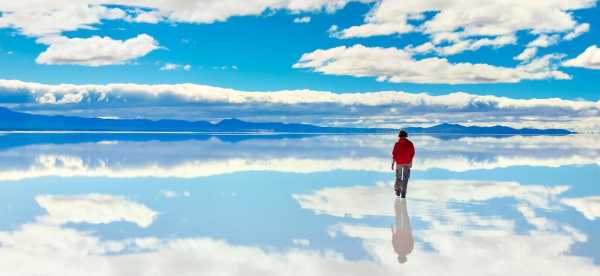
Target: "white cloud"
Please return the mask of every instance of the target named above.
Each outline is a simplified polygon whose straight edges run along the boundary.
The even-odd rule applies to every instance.
[[[183,65],[171,63],[166,63],[159,69],[162,71],[171,71],[175,70],[182,69],[186,71],[190,71],[191,69],[191,65],[187,64]]]
[[[101,23],[102,20],[109,19],[124,19],[128,16],[125,11],[119,8],[110,8],[94,3],[99,1],[88,0],[82,1],[48,0],[44,1],[29,0],[23,1],[3,1],[0,5],[0,28],[14,28],[18,30],[23,34],[29,36],[41,37],[51,35],[57,35],[66,31],[72,31],[80,29],[92,29],[94,25]]]
[[[563,39],[568,40],[572,40],[589,31],[590,27],[590,24],[586,23],[582,23],[584,24],[579,24],[574,30],[564,36]]]
[[[161,16],[157,11],[148,11],[150,12],[144,11],[139,11],[136,16],[132,19],[134,22],[141,23],[155,24],[158,23],[162,20],[165,20]]]
[[[529,43],[528,43],[527,47],[538,47],[543,48],[548,47],[554,45],[558,43],[560,39],[560,35],[549,35],[544,34],[540,35],[535,39]]]
[[[591,69],[600,69],[600,48],[594,45],[588,47],[585,51],[575,58],[566,61],[561,65],[568,67],[579,67]]]
[[[550,127],[592,131],[600,129],[600,102],[568,100],[554,98],[542,99],[516,99],[494,96],[486,96],[463,93],[452,93],[435,97],[425,93],[409,93],[397,91],[390,91],[355,93],[338,93],[311,90],[245,91],[195,84],[162,84],[156,85],[128,84],[80,85],[67,84],[51,85],[13,80],[0,80],[0,93],[22,99],[22,103],[15,103],[12,107],[25,111],[31,109],[36,112],[68,114],[93,117],[106,116],[116,116],[122,118],[134,118],[142,116],[157,119],[165,118],[192,119],[198,118],[217,119],[236,117],[249,120],[280,121],[282,115],[294,114],[292,122],[303,122],[327,125],[366,126],[386,126],[397,127],[400,123],[413,120],[417,115],[424,123],[451,122],[478,124],[507,124],[518,127]],[[539,58],[528,64],[530,68],[547,66],[548,58]],[[165,99],[169,102],[169,109],[164,109]],[[390,108],[394,108],[395,112],[389,112]],[[129,107],[124,109],[115,106]]]
[[[107,65],[122,64],[134,59],[144,56],[150,52],[159,48],[158,42],[150,36],[145,34],[141,34],[136,37],[125,40],[117,40],[107,37],[94,36],[87,38],[77,38],[55,37],[43,39],[39,41],[50,46],[36,58],[36,62],[42,64],[72,64],[90,66],[102,66]]]
[[[524,51],[514,58],[515,60],[524,61],[528,61],[532,59],[536,56],[538,49],[537,47],[529,47],[524,49]]]
[[[342,46],[324,50],[320,49],[303,55],[293,67],[311,69],[317,72],[330,75],[340,75],[360,77],[375,77],[379,81],[418,83],[445,83],[452,84],[475,83],[515,83],[524,80],[557,79],[561,80],[570,79],[570,76],[560,71],[555,70],[553,63],[559,56],[549,55],[529,64],[520,65],[514,68],[495,66],[484,64],[462,63],[450,63],[447,59],[431,57],[418,60],[414,58],[410,52],[396,48],[367,47],[362,45],[355,45],[351,47]]]
[[[294,14],[305,12],[333,12],[346,6],[350,0],[247,0],[242,2],[235,0],[176,0],[170,1],[138,0],[83,0],[79,1],[57,0],[25,0],[21,1],[1,1],[0,6],[0,28],[13,28],[23,35],[40,38],[38,41],[51,46],[36,59],[39,64],[74,64],[92,66],[119,64],[145,55],[158,47],[158,43],[145,34],[124,42],[106,37],[76,38],[62,38],[64,32],[85,29],[89,30],[97,28],[107,20],[123,20],[127,22],[147,23],[154,24],[161,22],[180,22],[202,24],[224,21],[234,16],[258,16],[270,11],[284,10]],[[61,38],[51,44],[46,41],[57,37]],[[304,23],[311,17],[301,18]],[[366,3],[372,0],[355,0]]]
[[[560,201],[564,204],[572,207],[584,215],[587,219],[591,220],[595,220],[596,218],[600,218],[600,196],[589,196],[591,197],[573,198],[566,198]]]
[[[40,219],[46,222],[59,224],[72,223],[81,223],[104,224],[121,221],[126,221],[134,223],[141,227],[146,228],[153,222],[157,214],[156,212],[141,204],[130,201],[122,197],[118,196],[95,194],[89,194],[85,195],[67,196],[45,195],[36,197],[36,202],[49,213],[47,216]]]
[[[565,39],[571,39],[584,31],[585,25],[578,22],[571,11],[594,7],[596,0],[586,0],[564,1],[557,0],[543,1],[521,1],[517,0],[501,1],[463,1],[459,0],[441,1],[430,0],[420,1],[380,0],[366,16],[362,25],[352,26],[336,32],[334,36],[341,38],[350,38],[400,34],[416,32],[431,36],[433,44],[438,45],[441,41],[435,39],[439,35],[451,35],[455,38],[452,41],[456,50],[449,54],[453,54],[470,48],[463,46],[471,40],[480,37],[491,37],[492,40],[499,37],[515,35],[518,31],[526,31],[532,34],[564,33],[569,32]],[[430,19],[424,15],[428,12],[436,12]]]
[[[344,38],[397,34],[416,31],[431,36],[431,40],[441,55],[452,55],[467,50],[475,50],[487,46],[498,47],[515,43],[512,39],[518,31],[525,31],[543,36],[566,33],[563,39],[570,40],[589,30],[589,23],[579,23],[571,12],[594,6],[595,0],[551,1],[482,1],[475,5],[468,1],[453,0],[441,2],[432,0],[422,1],[374,0],[251,0],[241,2],[233,0],[186,0],[164,1],[138,0],[86,0],[80,1],[50,0],[26,0],[0,3],[0,28],[13,28],[25,35],[43,38],[60,35],[67,31],[98,28],[105,20],[122,20],[141,23],[178,22],[205,24],[223,21],[235,16],[258,16],[270,11],[287,11],[293,14],[317,12],[334,12],[345,7],[350,2],[375,3],[362,24],[341,30],[337,28],[330,30],[333,36]],[[442,46],[437,38],[441,36],[454,36],[451,45]],[[295,23],[307,23],[311,16],[294,18]],[[428,18],[424,17],[426,12],[436,12],[435,16]],[[507,11],[500,15],[497,10]]]
[[[405,51],[413,51],[417,53],[421,53],[434,52],[440,55],[447,56],[454,55],[466,51],[476,51],[483,47],[488,46],[496,48],[511,44],[517,44],[517,37],[514,35],[506,35],[504,36],[499,36],[494,38],[468,39],[462,40],[452,39],[453,43],[446,46],[437,46],[431,42],[426,42],[416,47],[409,47],[405,48]],[[438,36],[437,39],[443,39]]]
[[[307,16],[303,16],[305,17],[300,17],[294,18],[293,22],[296,23],[300,24],[304,23],[308,23],[311,22],[311,17]]]
[[[106,20],[124,20],[145,23],[157,23],[163,21],[195,23],[212,23],[226,20],[234,16],[258,16],[270,10],[286,10],[293,13],[306,12],[318,12],[322,11],[333,12],[346,6],[350,0],[247,0],[242,2],[235,0],[180,0],[164,1],[142,0],[86,0],[78,1],[56,0],[25,0],[21,1],[3,1],[0,5],[0,28],[16,28],[24,35],[39,37],[62,34],[62,32],[93,28]],[[356,0],[362,2],[369,2],[369,0]]]

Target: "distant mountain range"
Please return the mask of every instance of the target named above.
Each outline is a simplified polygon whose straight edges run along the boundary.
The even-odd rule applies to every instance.
[[[204,121],[162,120],[132,119],[108,119],[55,115],[39,115],[17,112],[0,106],[0,131],[105,131],[128,132],[215,132],[253,133],[257,132],[278,133],[310,133],[314,134],[323,133],[394,133],[398,129],[382,128],[323,127],[307,124],[292,124],[273,122],[248,122],[237,119],[228,119],[215,123]],[[405,128],[410,133],[436,134],[511,135],[564,135],[574,133],[563,129],[516,129],[504,126],[482,127],[470,127],[454,124],[442,124],[427,128],[415,127]]]
[[[488,127],[472,126],[465,126],[457,124],[451,124],[445,123],[434,126],[425,128],[417,127],[411,127],[404,129],[409,133],[436,134],[460,134],[483,135],[562,135],[575,134],[575,132],[563,129],[539,129],[527,128],[517,129],[505,126],[492,126]]]

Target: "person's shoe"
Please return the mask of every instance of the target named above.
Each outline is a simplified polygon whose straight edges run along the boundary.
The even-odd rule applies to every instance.
[[[395,190],[395,193],[398,198],[400,195],[400,190]]]
[[[403,194],[402,193],[401,198],[405,198],[406,196],[406,194]]]

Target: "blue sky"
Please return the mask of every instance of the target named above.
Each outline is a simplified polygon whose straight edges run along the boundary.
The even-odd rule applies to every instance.
[[[26,83],[17,91],[3,83],[0,104],[25,111],[60,112],[70,111],[90,116],[147,117],[179,117],[193,120],[206,115],[175,109],[151,115],[110,111],[113,103],[84,108],[73,103],[52,105],[28,84],[44,84],[51,91],[55,84],[104,85],[115,83],[150,84],[173,84],[190,83],[239,91],[267,92],[285,90],[298,90],[369,94],[378,91],[399,91],[437,96],[458,92],[520,99],[529,106],[532,98],[557,98],[587,103],[586,116],[599,114],[600,65],[598,43],[600,21],[595,0],[557,1],[526,3],[519,1],[475,1],[465,6],[464,1],[450,1],[443,7],[429,1],[366,0],[362,1],[330,0],[287,0],[234,2],[204,1],[174,1],[158,2],[139,0],[126,1],[88,0],[75,4],[62,0],[45,1],[42,5],[33,1],[0,4],[0,79]],[[297,121],[331,124],[360,124],[366,113],[351,120],[340,119],[352,116],[346,112],[337,112],[336,118],[323,121],[297,114]],[[240,117],[263,120],[267,118],[214,110],[213,118]],[[529,113],[511,111],[511,117],[538,116],[538,109]],[[491,114],[482,123],[496,123],[508,120]],[[377,123],[400,124],[411,122],[404,117]],[[282,108],[272,113],[287,120],[296,113],[286,114]],[[527,47],[536,54],[515,60]],[[462,122],[466,120],[439,116],[436,120]],[[483,100],[462,99],[472,106],[479,106]],[[580,117],[580,111],[574,102],[567,105]],[[265,113],[261,108],[246,107],[256,113]],[[188,100],[175,105],[180,108],[190,105]],[[78,103],[98,98],[83,96]],[[499,15],[491,12],[505,8],[506,13]],[[54,95],[55,103],[61,100],[62,95]],[[587,129],[598,128],[594,122]]]

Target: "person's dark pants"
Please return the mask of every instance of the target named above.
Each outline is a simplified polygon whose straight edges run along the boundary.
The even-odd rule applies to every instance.
[[[396,170],[396,176],[395,187],[394,187],[396,191],[400,191],[402,197],[406,197],[407,188],[407,184],[410,177],[410,167],[408,166],[397,165]]]

